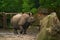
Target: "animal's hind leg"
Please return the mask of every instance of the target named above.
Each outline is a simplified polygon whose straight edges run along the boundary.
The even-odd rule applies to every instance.
[[[24,27],[20,26],[20,34],[24,33],[23,32],[23,28]]]
[[[23,32],[23,28],[20,32],[21,35]]]
[[[24,28],[23,30],[24,34],[26,34],[26,30],[28,29]]]

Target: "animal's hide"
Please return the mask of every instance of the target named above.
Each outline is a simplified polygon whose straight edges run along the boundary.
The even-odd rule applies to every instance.
[[[18,25],[22,25],[26,22],[29,17],[29,15],[27,14],[23,14],[20,19],[18,23]]]
[[[17,24],[19,19],[21,18],[22,14],[16,14],[18,15],[14,15],[11,19],[11,23],[12,25],[16,25]]]
[[[23,14],[18,14],[12,17],[11,22],[12,26],[15,28],[20,27],[26,23],[27,22],[29,22],[29,26],[34,20],[34,17],[33,16],[29,16],[29,15],[25,13]]]

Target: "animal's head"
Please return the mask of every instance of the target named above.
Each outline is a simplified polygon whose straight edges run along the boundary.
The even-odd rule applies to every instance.
[[[29,17],[27,21],[27,22],[32,23],[36,22],[35,21],[35,17],[34,19],[33,13],[30,12],[26,13],[30,16]]]
[[[34,19],[33,13],[29,12],[27,12],[23,14],[26,14],[28,17],[26,19],[27,22],[31,23],[35,22],[35,17]]]
[[[34,23],[35,21],[35,20],[34,16],[29,16],[28,20],[26,20],[30,23]]]

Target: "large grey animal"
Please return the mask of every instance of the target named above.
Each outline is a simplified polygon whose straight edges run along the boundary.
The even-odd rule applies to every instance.
[[[18,34],[17,30],[20,29],[21,31],[20,30],[21,35],[22,33],[26,34],[26,31],[31,23],[34,22],[34,18],[31,14],[27,14],[25,13],[23,14],[18,14],[14,15],[11,19],[11,23],[14,29],[14,33]]]

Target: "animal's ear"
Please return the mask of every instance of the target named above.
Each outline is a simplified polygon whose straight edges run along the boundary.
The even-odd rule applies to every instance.
[[[34,14],[30,12],[27,14],[32,15]]]

